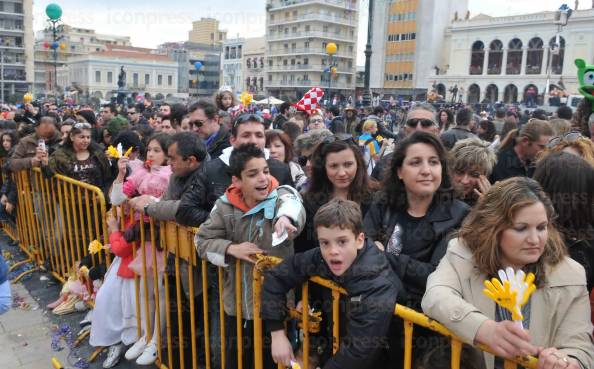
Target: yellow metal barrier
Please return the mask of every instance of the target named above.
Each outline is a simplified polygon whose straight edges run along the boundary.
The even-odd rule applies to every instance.
[[[21,250],[28,255],[27,261],[32,262],[37,266],[47,265],[53,276],[64,282],[75,264],[88,254],[88,244],[94,239],[106,244],[107,234],[105,222],[106,204],[103,193],[99,188],[61,175],[56,175],[49,179],[44,177],[37,167],[30,171],[22,171],[12,174],[16,184],[18,195],[16,227],[3,226],[9,236],[18,241]],[[105,262],[109,265],[109,255],[101,252],[92,261],[101,263]]]
[[[139,223],[139,238],[134,247],[134,256],[141,254],[142,272],[135,277],[138,327],[138,336],[145,335],[148,342],[154,339],[158,351],[156,364],[160,369],[189,368],[226,368],[227,360],[226,324],[223,302],[223,286],[226,270],[217,267],[216,273],[209,273],[209,269],[215,269],[204,260],[198,260],[194,245],[195,230],[170,222],[156,223],[153,219],[114,208],[114,213],[119,215],[123,231],[125,216]],[[66,279],[74,263],[88,254],[87,245],[93,240],[98,239],[104,244],[109,243],[105,219],[107,208],[103,193],[98,188],[58,174],[50,179],[44,178],[38,169],[13,173],[18,193],[16,228],[3,227],[11,237],[19,242],[20,247],[36,265],[49,264],[52,274],[62,281]],[[262,269],[276,264],[281,260],[264,257],[253,271],[254,314],[253,327],[253,346],[245,347],[242,338],[243,325],[242,314],[242,264],[238,261],[231,268],[235,267],[236,314],[235,321],[238,368],[243,369],[243,352],[254,350],[254,365],[256,369],[263,369],[263,328],[259,315],[261,301]],[[451,339],[452,352],[451,368],[460,368],[461,341],[443,326],[420,313],[397,304],[393,313],[405,321],[404,369],[410,369],[412,364],[413,330],[415,325],[427,328]],[[309,282],[332,290],[332,353],[339,350],[339,297],[346,292],[333,282],[314,276],[302,286],[302,303],[301,324],[304,334],[303,356],[305,369],[309,369],[309,335],[311,324],[308,296]],[[532,357],[505,360],[505,368],[515,368],[517,363],[529,369],[536,368],[537,359]],[[110,264],[110,254],[99,253],[96,261]],[[161,263],[168,265],[162,273],[157,267]],[[487,347],[477,346],[481,350],[492,353]]]
[[[452,352],[451,369],[459,369],[462,344],[461,340],[442,325],[423,314],[401,305],[397,304],[394,309],[394,315],[404,320],[404,369],[411,369],[412,365],[413,333],[413,326],[417,325],[431,330],[451,339]],[[311,277],[309,282],[304,283],[302,291],[302,327],[308,327],[309,311],[308,293],[309,283],[314,283],[332,290],[333,299],[333,346],[334,354],[338,348],[339,342],[338,332],[339,314],[337,294],[346,294],[345,290],[331,281],[316,277]],[[280,262],[277,258],[264,257],[256,266],[254,270],[254,302],[254,312],[255,316],[254,323],[256,357],[261,358],[263,345],[261,341],[262,333],[262,322],[259,316],[261,296],[261,288],[263,281],[263,270]],[[518,357],[513,360],[504,360],[505,369],[516,368],[518,363],[527,369],[537,369],[537,359],[533,357]],[[303,351],[304,369],[309,369],[309,331],[304,328]],[[489,348],[483,345],[478,345],[477,348],[490,354],[494,354]],[[262,369],[262,361],[256,361],[256,369]]]

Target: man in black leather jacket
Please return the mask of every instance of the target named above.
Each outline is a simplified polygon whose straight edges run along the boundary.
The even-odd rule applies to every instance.
[[[183,194],[176,215],[176,221],[183,225],[197,227],[206,220],[216,201],[225,191],[231,183],[231,177],[228,171],[229,157],[234,148],[246,143],[252,143],[264,150],[265,142],[265,132],[264,121],[260,116],[253,114],[245,114],[238,117],[232,127],[230,140],[231,146],[223,151],[219,157],[205,163],[200,167],[198,175],[194,178],[189,190]],[[280,185],[288,185],[293,186],[290,170],[287,164],[268,157],[268,151],[265,149],[270,172],[278,181]]]

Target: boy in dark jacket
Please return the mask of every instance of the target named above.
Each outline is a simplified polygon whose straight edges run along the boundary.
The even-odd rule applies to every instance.
[[[339,351],[325,363],[323,369],[350,369],[380,368],[388,364],[384,361],[388,341],[387,337],[392,318],[397,296],[402,284],[390,267],[383,253],[373,243],[365,241],[360,206],[351,201],[334,199],[319,209],[314,218],[314,223],[320,246],[306,252],[289,257],[265,274],[262,295],[261,317],[265,322],[266,331],[270,333],[272,338],[272,357],[278,363],[288,366],[295,360],[291,345],[284,331],[283,322],[286,317],[286,295],[288,291],[299,286],[312,276],[316,275],[334,281],[346,290],[348,299],[346,333],[342,335]]]

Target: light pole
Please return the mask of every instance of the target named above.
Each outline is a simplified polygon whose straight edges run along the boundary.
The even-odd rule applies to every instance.
[[[326,48],[326,52],[329,56],[329,63],[330,65],[328,69],[329,73],[328,72],[329,78],[328,93],[329,105],[332,105],[331,86],[332,81],[332,77],[335,72],[334,61],[333,57],[337,50],[337,46],[336,44],[331,42],[327,44]]]
[[[55,91],[57,99],[58,94],[57,71],[57,63],[58,47],[60,46],[58,42],[63,36],[58,36],[57,24],[61,22],[62,10],[58,4],[53,3],[46,6],[46,14],[51,27],[52,35],[52,40],[51,47],[53,50],[54,72],[54,82],[53,87]]]
[[[370,82],[370,68],[372,51],[371,46],[372,37],[373,17],[374,0],[369,0],[368,19],[368,30],[366,46],[365,51],[365,68],[364,81],[363,102],[363,106],[367,107],[371,105]]]
[[[4,103],[4,86],[5,88],[4,79],[4,45],[0,45],[0,75],[1,81],[0,79],[1,84],[0,89],[0,102]]]
[[[557,31],[555,37],[555,43],[551,46],[549,43],[549,54],[547,66],[547,76],[546,85],[544,91],[543,102],[545,102],[549,94],[552,64],[553,55],[558,54],[560,51],[561,44],[560,43],[560,34],[564,26],[566,26],[570,17],[572,13],[572,9],[569,8],[567,4],[563,4],[555,13],[555,20],[554,24],[557,25]]]

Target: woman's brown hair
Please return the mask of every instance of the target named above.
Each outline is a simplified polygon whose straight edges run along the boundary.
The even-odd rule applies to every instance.
[[[542,203],[546,210],[548,221],[548,236],[543,253],[537,262],[526,266],[524,271],[534,273],[536,277],[535,282],[538,286],[542,286],[546,280],[545,265],[553,266],[560,262],[566,254],[566,247],[561,236],[554,225],[555,212],[552,203],[540,185],[535,180],[524,177],[514,177],[509,179],[495,183],[487,193],[470,212],[458,233],[458,237],[466,244],[473,254],[475,265],[481,273],[491,276],[497,276],[498,270],[503,268],[500,244],[502,232],[512,226],[514,217],[520,209],[538,203]]]
[[[290,138],[284,131],[280,130],[269,130],[265,132],[266,141],[265,146],[268,148],[274,140],[280,140],[284,146],[285,150],[285,163],[289,163],[293,160],[294,152],[293,145]]]

